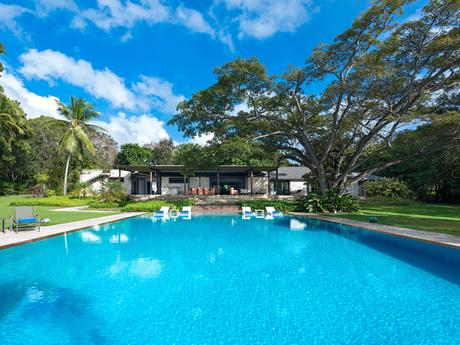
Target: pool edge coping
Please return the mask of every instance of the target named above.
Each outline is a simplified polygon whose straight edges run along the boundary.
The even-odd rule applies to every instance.
[[[368,231],[404,238],[447,247],[460,250],[460,237],[458,236],[448,234],[412,229],[381,224],[363,222],[344,218],[332,217],[309,213],[297,212],[288,212],[289,215],[298,216],[325,221],[357,228]]]
[[[7,243],[3,244],[2,241],[2,234],[0,234],[0,250],[47,239],[69,233],[82,230],[88,228],[99,225],[106,224],[144,215],[147,212],[125,212],[112,215],[81,220],[72,222],[64,223],[48,226],[42,226],[40,231],[32,230],[22,233],[27,238],[17,238],[17,240],[13,242],[7,240]],[[51,233],[43,233],[48,230],[55,231]],[[12,236],[17,235],[21,235],[21,233],[13,233]],[[64,228],[62,230],[54,229],[60,227]]]

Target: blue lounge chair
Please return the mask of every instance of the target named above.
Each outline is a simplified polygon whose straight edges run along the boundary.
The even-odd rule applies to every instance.
[[[14,208],[14,215],[11,219],[11,231],[14,226],[16,234],[21,226],[23,228],[31,228],[31,227],[40,231],[40,219],[38,215],[34,214],[33,208],[30,206],[20,206]]]

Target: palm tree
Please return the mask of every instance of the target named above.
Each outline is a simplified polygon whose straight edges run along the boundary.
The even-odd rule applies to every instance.
[[[57,100],[58,108],[58,112],[64,117],[64,121],[68,124],[67,130],[60,142],[60,146],[63,151],[67,153],[67,157],[64,180],[64,189],[63,194],[67,195],[67,183],[69,166],[72,155],[76,155],[78,159],[82,159],[85,152],[85,150],[93,154],[95,150],[91,141],[88,135],[88,128],[100,128],[89,124],[89,121],[99,116],[98,112],[94,111],[94,106],[84,100],[71,96],[71,103],[67,106]]]
[[[2,92],[2,88],[0,86],[0,134],[5,141],[9,142],[15,137],[19,135],[23,135],[25,132],[25,118],[24,114],[17,103],[8,99]]]

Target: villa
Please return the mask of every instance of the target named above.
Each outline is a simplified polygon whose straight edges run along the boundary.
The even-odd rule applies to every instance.
[[[97,191],[105,180],[116,180],[123,183],[127,194],[135,196],[160,195],[168,195],[172,196],[183,195],[257,195],[261,196],[278,195],[305,195],[310,188],[303,177],[310,171],[307,167],[288,167],[233,165],[221,165],[214,169],[193,172],[193,176],[184,176],[183,171],[184,167],[180,165],[133,166],[123,165],[106,173],[101,170],[84,170],[80,177],[80,182],[86,182],[90,184],[92,190]]]
[[[183,176],[184,165],[121,165],[107,173],[99,169],[83,170],[80,176],[80,182],[89,183],[91,191],[99,191],[103,182],[109,180],[122,182],[126,193],[134,197],[177,196],[192,196],[196,195],[203,196],[223,195],[232,196],[302,196],[311,192],[311,188],[306,179],[310,172],[309,168],[302,166],[279,167],[271,166],[227,165],[221,165],[214,169],[193,172],[193,176]],[[363,185],[365,181],[378,179],[378,176],[370,176],[365,180],[353,184],[348,188],[348,192],[355,197],[361,197],[364,193]]]

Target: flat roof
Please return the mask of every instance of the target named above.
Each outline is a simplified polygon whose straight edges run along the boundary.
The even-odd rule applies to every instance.
[[[197,170],[197,172],[248,172],[253,171],[255,172],[272,171],[276,170],[279,167],[275,166],[259,166],[237,165],[219,165],[218,167],[211,169],[207,169]],[[120,165],[116,168],[133,172],[148,172],[152,171],[163,172],[180,172],[184,166],[182,165]]]

